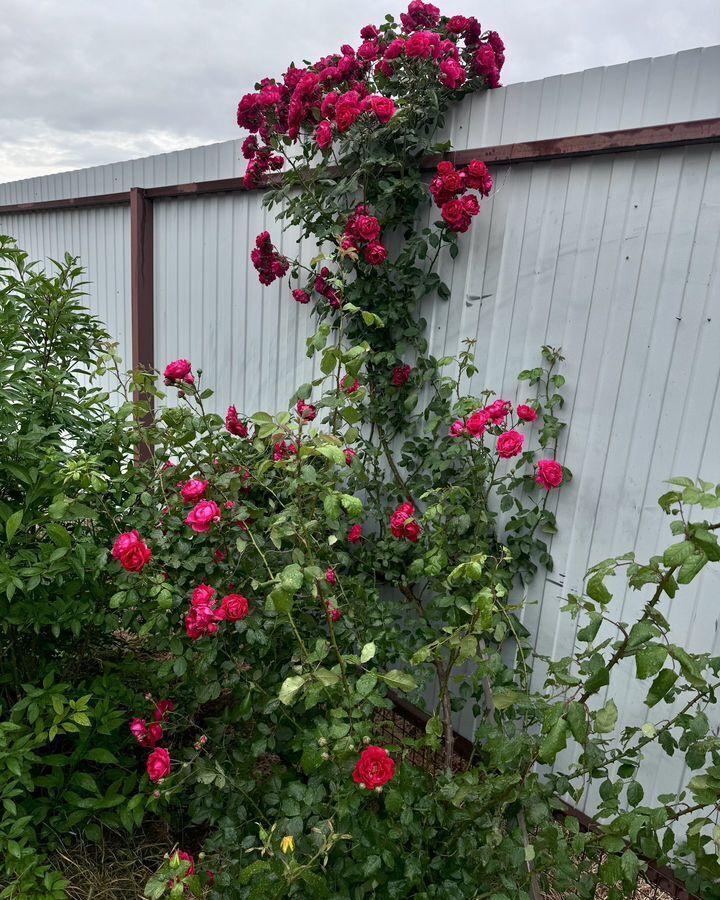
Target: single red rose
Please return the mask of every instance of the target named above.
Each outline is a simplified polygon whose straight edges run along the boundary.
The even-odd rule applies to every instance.
[[[353,775],[354,781],[366,789],[373,790],[386,784],[395,776],[395,763],[385,749],[370,745],[364,749],[356,765]]]
[[[225,620],[232,622],[240,621],[248,615],[249,609],[248,601],[244,596],[236,594],[230,594],[223,598],[220,610]]]
[[[519,455],[522,451],[524,436],[515,430],[511,430],[501,435],[498,439],[497,445],[498,455],[502,458],[510,458]]]
[[[201,500],[193,509],[185,519],[185,523],[198,533],[204,533],[210,530],[212,524],[220,521],[221,515],[220,509],[214,501]]]
[[[564,476],[562,466],[554,460],[544,460],[539,460],[537,474],[535,479],[537,483],[549,490],[553,488],[558,487],[562,484]]]
[[[538,418],[538,414],[533,408],[527,405],[519,405],[516,410],[518,416],[522,421],[533,422]]]
[[[170,775],[171,769],[171,763],[169,754],[167,750],[163,748],[156,748],[150,755],[147,762],[147,770],[150,780],[155,783],[159,782]]]

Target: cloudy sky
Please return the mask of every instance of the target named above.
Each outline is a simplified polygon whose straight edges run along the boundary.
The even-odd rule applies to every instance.
[[[391,11],[396,15],[405,7],[390,0],[365,0],[354,5],[331,0],[202,0],[0,0],[0,182],[120,160],[227,139],[237,136],[234,114],[238,99],[260,76],[281,74],[290,60],[314,59],[346,43],[357,43],[359,28]],[[479,5],[471,0],[448,0],[440,5],[444,13],[476,14],[484,27],[499,31],[508,46],[503,84],[720,43],[720,1],[712,0],[506,0]]]

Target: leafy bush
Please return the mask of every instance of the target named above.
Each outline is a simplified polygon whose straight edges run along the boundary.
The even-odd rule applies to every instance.
[[[136,668],[120,634],[121,618],[106,605],[111,583],[105,564],[108,543],[116,531],[112,515],[124,496],[132,431],[92,380],[112,358],[99,355],[110,339],[101,325],[83,309],[79,265],[68,256],[51,276],[32,266],[8,237],[0,238],[0,518],[3,527],[0,545],[0,794],[3,803],[0,824],[1,879],[10,881],[2,896],[64,896],[63,880],[44,860],[44,853],[72,833],[98,840],[101,828],[133,830],[142,820],[145,803],[126,736],[127,709],[137,703]]]
[[[30,859],[47,820],[54,829],[132,828],[148,812],[168,830],[168,855],[145,889],[146,896],[389,898],[539,898],[550,885],[575,899],[594,897],[599,884],[610,899],[630,896],[648,856],[682,865],[691,889],[719,898],[716,816],[720,799],[720,744],[706,712],[716,699],[720,658],[690,652],[674,642],[660,607],[720,556],[716,529],[704,516],[720,504],[720,486],[678,478],[661,502],[677,538],[663,554],[642,562],[629,553],[591,568],[582,595],[568,597],[563,610],[580,624],[575,645],[560,659],[539,657],[520,619],[536,573],[553,567],[545,538],[555,530],[554,495],[572,476],[559,460],[564,385],[561,350],[546,345],[520,376],[513,403],[478,385],[472,341],[453,359],[429,355],[423,310],[451,293],[436,267],[455,257],[493,182],[482,160],[438,164],[428,185],[421,160],[451,148],[433,142],[449,105],[468,93],[498,85],[503,42],[472,19],[441,17],[435,7],[415,0],[400,20],[363,28],[363,45],[261,84],[240,102],[237,122],[253,132],[244,144],[250,188],[272,170],[284,171],[266,182],[266,204],[318,248],[312,261],[286,258],[264,231],[250,254],[263,284],[288,276],[294,300],[312,307],[319,324],[307,352],[319,357],[320,377],[299,387],[287,412],[228,411],[225,419],[205,407],[212,394],[188,359],[169,362],[163,373],[170,404],[152,373],[135,373],[115,410],[71,375],[95,359],[76,328],[68,327],[62,370],[42,401],[8,401],[7,416],[52,430],[13,459],[31,481],[10,473],[4,518],[12,538],[7,550],[21,588],[37,603],[7,639],[15,648],[39,626],[43,681],[12,682],[10,723],[50,706],[31,691],[70,694],[51,738],[44,710],[12,733],[13,744],[33,734],[47,752],[28,761],[39,773],[5,779],[25,806],[19,819],[10,807],[2,824],[32,832],[17,849]],[[645,753],[650,746],[683,758],[693,773],[680,793],[644,798]],[[395,739],[379,721],[400,693],[429,708],[425,734]],[[620,730],[612,691],[634,679],[647,682],[646,706],[659,718]],[[633,622],[616,621],[611,612],[612,576],[641,593],[645,606]],[[583,833],[560,798],[578,803],[590,785],[599,788],[599,831]],[[454,715],[468,707],[479,722],[468,760],[455,755]],[[12,377],[32,391],[48,377],[42,353],[13,364]],[[79,317],[69,261],[52,284]],[[35,470],[51,482],[37,511],[29,498]],[[413,764],[418,750],[437,754],[431,770]],[[418,224],[431,200],[440,211],[430,228]],[[131,456],[140,442],[151,451],[148,461],[133,467]],[[62,786],[47,775],[58,761],[69,769]],[[21,262],[7,295],[25,291]],[[56,391],[67,405],[65,419],[55,416]],[[102,702],[110,722],[92,728]],[[115,640],[124,648],[110,661],[104,655]],[[97,750],[120,760],[104,767]],[[94,672],[79,675],[78,657]],[[145,400],[123,403],[132,390]]]

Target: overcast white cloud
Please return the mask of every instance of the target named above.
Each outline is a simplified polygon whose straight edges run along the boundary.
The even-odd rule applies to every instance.
[[[388,10],[397,15],[406,4],[385,0],[371,0],[349,7],[334,0],[269,0],[251,4],[244,0],[127,0],[122,4],[99,0],[0,0],[0,182],[119,160],[236,137],[234,114],[238,99],[260,76],[280,74],[292,59],[314,58],[357,40],[361,25],[379,22]],[[484,26],[498,30],[508,45],[504,84],[720,43],[720,2],[713,0],[540,0],[499,0],[479,6],[470,0],[449,0],[439,4],[444,13],[476,14]]]

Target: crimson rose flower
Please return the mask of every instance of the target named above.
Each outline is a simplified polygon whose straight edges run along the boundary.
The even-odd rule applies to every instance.
[[[332,127],[329,121],[321,121],[316,129],[316,139],[320,149],[327,149],[332,145],[333,139]]]
[[[327,582],[332,586],[336,585],[337,581],[336,575],[332,567],[328,567],[325,577]]]
[[[532,407],[525,405],[519,405],[516,410],[518,416],[522,421],[531,422],[535,421],[538,416],[536,411]]]
[[[156,722],[160,722],[166,717],[167,713],[174,712],[175,706],[172,700],[162,700],[157,703],[155,711],[155,718]]]
[[[300,289],[295,289],[291,292],[293,297],[298,303],[305,304],[309,303],[310,299],[310,295],[307,291]]]
[[[186,502],[190,502],[200,499],[204,494],[209,483],[207,480],[191,479],[183,485],[180,492],[183,498]]]
[[[547,460],[543,459],[538,462],[538,470],[535,481],[547,490],[557,487],[563,482],[563,473],[562,466],[554,460]]]
[[[354,782],[370,790],[381,787],[390,781],[395,773],[395,764],[385,749],[370,745],[364,749],[356,765],[353,775]]]
[[[149,777],[152,782],[156,783],[167,777],[171,771],[171,765],[169,753],[165,748],[156,748],[150,755],[147,762],[147,770]]]
[[[152,552],[141,539],[137,530],[120,535],[115,541],[112,552],[113,557],[119,560],[121,564],[128,572],[140,572],[152,557]]]
[[[477,438],[483,434],[489,419],[487,412],[483,410],[473,413],[468,419],[466,427],[468,433]]]
[[[225,619],[230,622],[240,621],[248,615],[249,609],[248,601],[244,596],[236,594],[230,594],[223,598],[219,613]]]
[[[374,266],[382,265],[388,259],[388,252],[385,246],[380,243],[374,242],[365,247],[364,252],[364,258],[367,263]]]
[[[409,379],[412,370],[410,365],[406,364],[402,366],[398,366],[393,369],[392,384],[397,387],[403,386]]]
[[[317,410],[314,405],[305,403],[301,398],[297,403],[296,410],[298,415],[304,422],[311,422],[317,417]]]
[[[378,95],[371,95],[369,98],[372,110],[382,124],[387,124],[394,115],[396,111],[395,104],[391,98]]]
[[[399,506],[391,516],[391,532],[396,539],[406,538],[411,542],[416,543],[421,532],[420,526],[414,519],[415,509],[412,503],[406,502]]]
[[[357,452],[351,448],[345,448],[344,452],[347,466],[352,466],[352,460],[357,457]]]
[[[203,533],[209,531],[214,522],[219,522],[221,517],[220,507],[213,501],[201,500],[193,509],[186,518],[185,523],[191,527],[196,533]]]
[[[498,438],[497,447],[498,453],[501,458],[510,458],[519,455],[522,451],[524,436],[515,430],[511,430],[503,434]]]
[[[214,604],[214,598],[217,593],[215,589],[210,586],[205,584],[201,584],[193,591],[191,603],[192,607],[211,606]]]
[[[187,380],[190,375],[192,366],[189,360],[181,359],[172,362],[167,366],[164,372],[164,377],[166,384],[170,385],[178,381]]]
[[[343,392],[348,396],[354,394],[359,388],[359,382],[356,377],[351,384],[348,380],[349,376],[346,374],[341,378],[340,383],[340,387]]]
[[[353,525],[348,534],[348,541],[351,543],[360,543],[362,536],[362,525]]]

